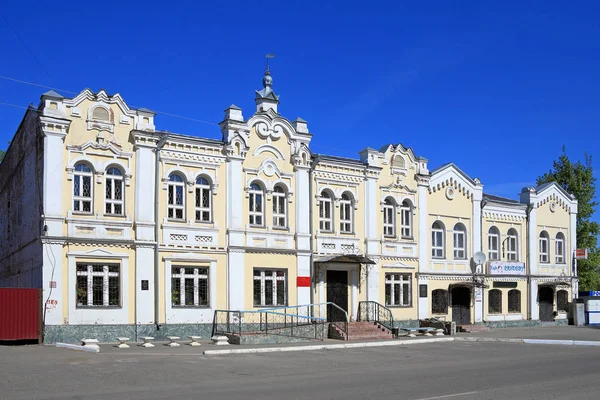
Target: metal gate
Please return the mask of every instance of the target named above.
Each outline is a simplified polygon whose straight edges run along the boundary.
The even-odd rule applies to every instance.
[[[348,311],[348,271],[327,270],[327,301],[335,304],[345,311]],[[345,319],[346,315],[340,310],[331,305],[327,305],[327,317],[328,321],[340,321]]]
[[[540,287],[538,292],[539,306],[539,315],[540,321],[554,321],[553,309],[554,297],[554,293],[553,288],[549,287]]]
[[[38,340],[38,344],[42,342],[42,289],[0,288],[0,341],[6,341],[29,340]]]
[[[456,322],[457,325],[466,324],[471,324],[471,306],[471,292],[469,288],[463,287],[456,287],[451,290],[452,302],[452,321]]]

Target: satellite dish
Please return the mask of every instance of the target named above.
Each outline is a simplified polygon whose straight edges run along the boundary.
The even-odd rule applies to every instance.
[[[486,259],[486,257],[484,253],[482,252],[476,252],[473,256],[473,261],[474,261],[476,265],[481,265],[485,263]]]

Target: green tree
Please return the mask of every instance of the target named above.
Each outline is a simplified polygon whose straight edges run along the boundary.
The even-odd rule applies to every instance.
[[[0,150],[0,163],[2,162],[5,155],[5,151],[4,150]]]
[[[548,172],[537,178],[537,185],[550,182],[556,182],[569,193],[573,194],[578,202],[577,227],[577,248],[588,248],[588,259],[577,261],[580,290],[600,290],[600,252],[598,248],[598,236],[600,232],[600,225],[591,219],[599,202],[595,201],[596,181],[593,175],[592,160],[591,155],[585,153],[585,159],[583,163],[581,161],[573,162],[568,158],[565,147],[563,146],[563,154],[553,164],[553,168]]]

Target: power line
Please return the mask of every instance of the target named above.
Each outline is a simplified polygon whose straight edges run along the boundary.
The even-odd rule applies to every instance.
[[[28,110],[29,108],[30,107],[26,107],[9,103],[1,102],[0,101],[0,105],[2,105],[14,107]]]
[[[24,42],[18,34],[12,27],[7,20],[1,13],[0,16],[1,17],[20,43],[27,51],[36,62],[42,69],[47,76],[50,77],[50,75],[44,66],[37,58],[30,49]]]

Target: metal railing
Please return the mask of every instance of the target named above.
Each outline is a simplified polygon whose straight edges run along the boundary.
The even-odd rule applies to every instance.
[[[371,322],[375,322],[387,329],[391,332],[394,326],[393,317],[392,313],[390,309],[376,302],[372,301],[360,301],[358,308],[358,321]]]
[[[348,328],[348,317],[347,312],[331,302],[325,303],[277,307],[254,310],[215,310],[213,320],[212,335],[234,335],[241,336],[245,335],[268,334],[302,338],[307,338],[324,340],[327,336],[327,324],[329,323],[335,326],[347,336]],[[336,311],[333,316],[328,317],[327,311],[333,307]]]

